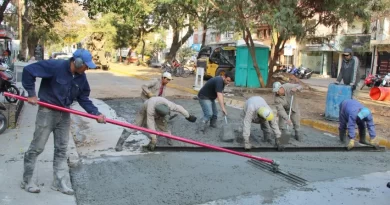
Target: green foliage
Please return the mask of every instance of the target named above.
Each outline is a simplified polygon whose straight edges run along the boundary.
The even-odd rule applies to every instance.
[[[183,60],[188,59],[196,53],[191,47],[183,47],[179,49],[177,54],[179,62],[183,62]]]
[[[158,40],[152,43],[153,51],[156,52],[162,52],[167,46],[164,40],[160,39],[158,39]]]
[[[370,50],[370,36],[359,37],[357,36],[344,36],[341,40],[341,42],[340,43],[342,48],[352,48],[352,50],[356,53],[360,53],[369,52]],[[356,46],[356,41],[358,37],[359,39],[363,42]]]

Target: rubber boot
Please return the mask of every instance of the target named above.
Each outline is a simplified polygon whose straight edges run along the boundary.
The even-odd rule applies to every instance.
[[[364,129],[359,129],[359,139],[360,137],[359,141],[361,144],[370,145],[371,145],[370,143],[366,138],[366,130]]]
[[[198,123],[198,130],[202,133],[204,134],[207,126],[207,122],[203,121],[200,121],[199,125]]]
[[[26,182],[22,181],[20,187],[26,191],[30,193],[40,193],[40,188],[33,182],[31,181],[33,180],[29,180],[29,182]]]
[[[245,150],[249,150],[253,147],[252,146],[250,142],[249,139],[244,139],[244,148]]]
[[[119,139],[118,140],[118,141],[115,148],[116,151],[119,152],[123,150],[123,145],[127,138],[130,136],[131,132],[130,132],[125,129],[122,132],[122,133]]]
[[[210,126],[213,128],[217,128],[217,118],[211,118],[210,122]]]
[[[339,130],[339,138],[341,142],[345,142],[346,140],[346,130]]]
[[[355,139],[350,139],[348,144],[347,145],[347,150],[351,150],[355,145]]]
[[[284,149],[284,144],[283,146],[280,142],[280,138],[275,138],[275,147],[276,147],[278,151],[283,151]]]
[[[148,148],[150,151],[154,151],[157,143],[157,139],[155,136],[153,137],[152,138],[149,144],[148,143]]]
[[[52,190],[58,191],[64,194],[70,195],[74,195],[74,190],[70,188],[67,186],[65,181],[64,178],[60,179],[59,179],[55,177],[54,178],[53,183],[51,189],[52,187]]]
[[[295,138],[296,140],[301,142],[302,140],[302,135],[300,131],[295,130]]]
[[[271,139],[270,138],[270,134],[266,133],[267,134],[264,134],[263,142],[267,142],[272,143]]]

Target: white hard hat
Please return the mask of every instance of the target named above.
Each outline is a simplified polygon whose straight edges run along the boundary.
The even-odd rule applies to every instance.
[[[273,85],[273,90],[271,90],[275,93],[278,92],[280,88],[282,85],[280,82],[274,82]]]
[[[172,80],[172,76],[171,73],[167,72],[164,72],[162,76],[164,78],[166,78]]]

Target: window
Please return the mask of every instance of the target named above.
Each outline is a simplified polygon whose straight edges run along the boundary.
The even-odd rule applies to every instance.
[[[284,65],[293,65],[293,56],[284,56]]]

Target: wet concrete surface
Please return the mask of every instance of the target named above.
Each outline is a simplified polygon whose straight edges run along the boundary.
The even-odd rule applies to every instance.
[[[233,142],[222,142],[219,137],[222,128],[225,123],[221,113],[219,113],[218,122],[218,128],[213,128],[209,127],[204,134],[197,132],[197,123],[191,123],[184,119],[184,117],[180,115],[172,120],[169,124],[173,135],[179,136],[194,140],[225,147],[234,147],[243,146],[242,140],[238,139]],[[344,146],[336,136],[329,134],[307,127],[302,126],[303,141],[299,142],[292,138],[290,140],[289,146]],[[123,118],[128,122],[133,123],[137,112],[142,106],[142,100],[134,98],[124,99],[104,100],[118,115],[118,116]],[[251,131],[251,142],[254,147],[270,147],[274,145],[274,138],[272,138],[270,142],[263,142],[263,135],[259,125],[256,124],[252,124]],[[188,111],[196,116],[200,120],[203,115],[198,101],[189,99],[172,99],[172,101],[184,107]],[[230,107],[227,107],[228,115],[228,123],[236,130],[241,124],[242,120],[240,115],[242,111],[238,109]],[[158,146],[168,146],[165,138],[161,137],[158,142]],[[192,146],[194,145],[186,144],[181,142],[175,141],[173,146]],[[127,143],[126,146],[131,148],[131,144]],[[240,133],[236,133],[236,137],[240,137]],[[290,128],[291,132],[294,131]]]
[[[335,192],[332,187],[338,188],[338,196],[344,188],[349,188],[343,197],[345,204],[362,204],[355,196],[363,194],[374,204],[383,204],[383,198],[389,195],[389,191],[377,188],[378,181],[360,180],[361,175],[376,172],[384,172],[390,170],[390,155],[386,152],[375,153],[370,152],[314,153],[256,153],[259,155],[280,161],[282,170],[291,172],[305,178],[309,181],[309,185],[305,187],[297,187],[274,175],[263,171],[246,162],[245,158],[222,153],[195,153],[177,152],[175,153],[156,153],[143,155],[120,157],[111,157],[85,160],[83,164],[71,170],[72,182],[78,205],[92,204],[97,205],[113,204],[117,205],[126,204],[167,204],[200,204],[204,203],[221,204],[305,204],[300,202],[309,199],[312,203],[325,204],[341,204],[339,203],[325,203]],[[350,180],[334,180],[342,177],[359,177],[352,183],[348,184]],[[240,197],[240,203],[228,203],[229,201],[217,201]],[[301,192],[300,196],[291,193],[291,191]],[[388,181],[382,179],[384,188]],[[330,181],[322,185],[318,185],[322,181]],[[332,182],[339,182],[332,185]]]

